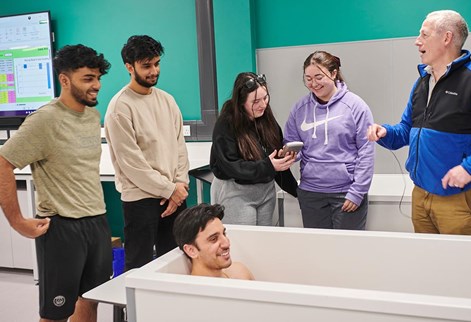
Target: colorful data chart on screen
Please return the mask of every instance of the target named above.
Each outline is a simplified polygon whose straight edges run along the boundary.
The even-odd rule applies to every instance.
[[[45,47],[37,47],[33,48],[5,50],[0,50],[0,104],[10,104],[35,102],[46,102],[52,99],[54,95],[52,69],[49,48]]]

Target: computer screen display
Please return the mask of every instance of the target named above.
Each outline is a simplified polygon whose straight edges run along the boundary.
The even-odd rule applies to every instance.
[[[53,49],[50,13],[46,11],[33,13],[5,16],[0,17],[0,118],[23,118],[51,100],[55,95],[52,62]]]

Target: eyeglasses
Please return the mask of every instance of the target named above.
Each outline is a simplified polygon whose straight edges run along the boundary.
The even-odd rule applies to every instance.
[[[315,79],[317,81],[315,82],[321,81],[327,75],[318,74],[314,76],[313,77],[308,75],[304,75],[304,81],[306,85],[308,85],[312,84]]]
[[[250,90],[254,89],[257,83],[262,86],[266,85],[266,78],[265,74],[259,74],[261,75],[256,75],[256,77],[251,78],[245,82],[244,86],[250,91]]]

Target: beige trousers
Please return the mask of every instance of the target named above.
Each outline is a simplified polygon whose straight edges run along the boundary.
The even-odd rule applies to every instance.
[[[471,190],[448,196],[441,196],[430,193],[419,187],[415,186],[412,193],[412,220],[415,232],[420,233],[460,234],[461,235],[471,235]]]

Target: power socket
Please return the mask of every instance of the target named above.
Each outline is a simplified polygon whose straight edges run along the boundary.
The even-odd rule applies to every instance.
[[[186,138],[187,137],[191,136],[191,126],[189,125],[183,125],[183,134]]]

